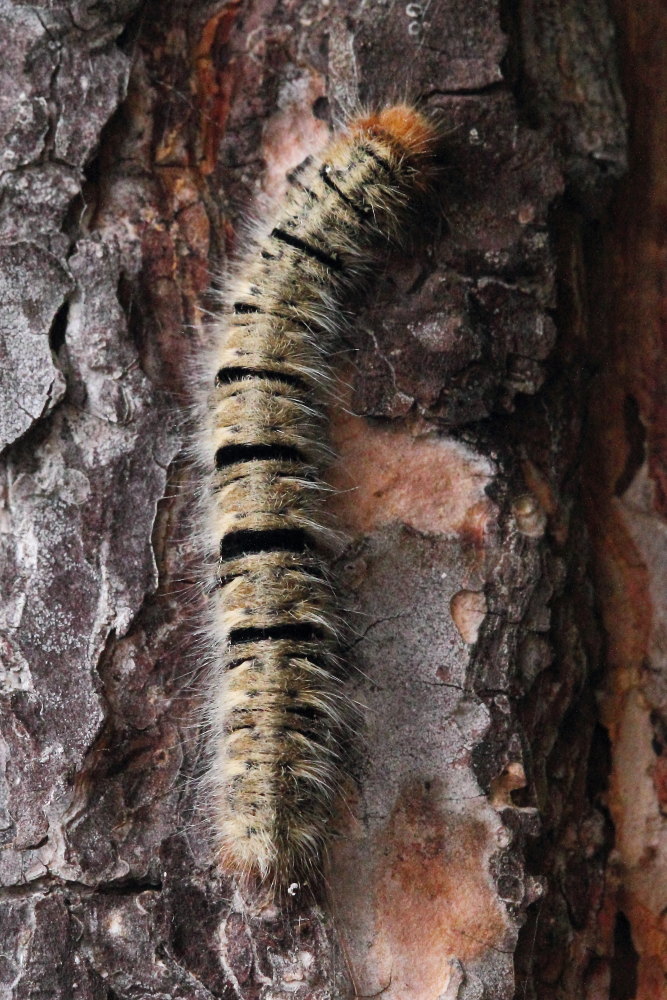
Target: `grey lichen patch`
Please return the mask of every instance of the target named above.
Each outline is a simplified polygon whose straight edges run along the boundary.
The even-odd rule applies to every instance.
[[[28,237],[38,239],[64,255],[68,242],[58,234],[67,208],[82,186],[82,170],[98,145],[101,130],[125,95],[131,60],[112,44],[137,4],[135,0],[105,8],[102,16],[86,5],[73,4],[72,10],[18,6],[1,0],[0,7],[3,29],[0,47],[0,193],[0,231],[13,239]]]
[[[107,44],[122,30],[122,20],[134,5],[129,4],[106,24],[104,18],[85,16],[86,30],[63,11],[46,11],[0,2],[3,28],[0,44],[0,216],[0,260],[0,449],[21,437],[64,396],[65,382],[51,355],[47,336],[54,318],[73,286],[64,261],[69,241],[60,231],[68,207],[81,188],[82,170],[95,148],[102,128],[125,94],[130,61],[120,50]]]
[[[49,126],[49,112],[48,101],[51,77],[58,63],[58,46],[48,36],[36,8],[2,2],[0,6],[3,28],[0,50],[0,91],[2,98],[0,109],[0,165],[3,170],[14,170],[37,160],[43,153]]]
[[[177,446],[148,380],[142,372],[117,297],[120,264],[117,250],[100,239],[81,242],[70,263],[76,282],[61,360],[68,378],[69,394],[42,433],[16,443],[9,456],[1,488],[4,503],[0,549],[0,613],[4,624],[5,679],[14,696],[2,706],[2,727],[8,750],[5,791],[7,812],[14,824],[11,840],[2,856],[2,879],[12,883],[22,870],[24,880],[38,878],[48,870],[68,877],[83,878],[76,856],[66,844],[64,829],[72,792],[71,781],[98,736],[104,715],[97,667],[111,637],[125,634],[147,594],[155,589],[158,578],[150,540],[158,501],[164,491],[167,470],[155,455],[170,460]],[[13,274],[14,287],[21,287],[24,322],[40,320],[45,307],[39,298]],[[59,267],[44,250],[30,246],[27,262],[41,260],[51,288]],[[131,869],[128,860],[118,857],[109,867],[118,878]]]
[[[360,669],[356,694],[365,705],[368,724],[354,818],[342,816],[345,838],[335,843],[330,881],[359,992],[399,998],[445,995],[455,972],[451,961],[458,959],[468,979],[490,946],[494,955],[512,947],[517,927],[497,898],[490,863],[497,850],[504,827],[476,781],[472,761],[472,747],[486,736],[491,720],[486,707],[473,691],[470,674],[471,648],[446,612],[464,584],[479,591],[484,578],[473,552],[458,539],[426,538],[396,526],[367,537],[363,547],[364,581],[355,584],[362,616],[353,660]],[[483,942],[476,931],[484,925]]]
[[[54,318],[72,287],[72,280],[64,268],[54,256],[34,243],[20,242],[0,247],[0,353],[2,357],[0,368],[0,448],[16,440],[63,397],[65,386],[64,378],[54,363],[49,343],[49,332]]]
[[[80,166],[84,164],[97,144],[101,125],[108,120],[125,94],[130,61],[117,48],[97,53],[88,73],[81,73],[80,52],[70,49],[63,52],[60,65],[60,80],[69,100],[79,110],[76,115],[62,115],[58,118],[54,138],[54,154],[57,160],[73,165]]]

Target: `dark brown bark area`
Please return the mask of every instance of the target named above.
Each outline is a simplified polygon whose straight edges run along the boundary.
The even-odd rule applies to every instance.
[[[629,171],[616,192],[608,219],[600,235],[590,269],[593,291],[603,306],[591,326],[591,344],[599,369],[593,385],[586,485],[587,514],[594,546],[595,580],[607,642],[607,670],[602,688],[601,713],[610,738],[611,762],[608,803],[615,828],[614,869],[617,881],[615,935],[618,953],[627,956],[617,967],[617,996],[646,1000],[664,994],[667,982],[667,865],[666,750],[667,690],[665,686],[665,488],[666,478],[665,341],[665,206],[667,194],[666,150],[667,14],[658,4],[616,4],[621,43],[621,63],[630,116]]]
[[[473,4],[460,0],[392,6],[318,2],[138,3],[16,5],[4,0],[0,61],[2,173],[0,208],[3,457],[2,614],[1,994],[14,998],[319,998],[381,993],[387,999],[513,997],[568,998],[628,997],[612,981],[633,959],[610,875],[613,834],[604,803],[609,761],[594,697],[602,666],[580,482],[593,363],[588,273],[598,217],[624,164],[625,129],[610,18],[601,2]],[[444,231],[384,277],[353,329],[348,414],[333,415],[339,458],[331,477],[345,489],[335,506],[351,542],[339,566],[359,622],[351,690],[367,707],[368,733],[351,775],[351,810],[342,809],[321,904],[298,900],[291,914],[256,905],[214,866],[193,778],[197,772],[195,611],[186,508],[196,483],[178,455],[191,360],[201,342],[210,265],[219,267],[242,239],[240,219],[284,188],[285,173],[328,137],[330,121],[362,102],[384,103],[408,91],[441,116],[448,128]]]

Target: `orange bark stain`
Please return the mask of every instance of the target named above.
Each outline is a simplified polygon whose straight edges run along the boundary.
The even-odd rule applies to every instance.
[[[482,546],[495,508],[483,490],[493,474],[489,463],[458,442],[443,438],[413,438],[403,430],[383,425],[372,424],[358,417],[340,414],[336,417],[333,430],[334,446],[339,457],[329,477],[333,486],[340,492],[331,505],[347,530],[368,532],[383,524],[401,522],[421,532],[452,536],[458,535],[477,546]]]
[[[464,641],[472,645],[477,641],[480,626],[487,612],[487,602],[484,593],[480,591],[461,590],[452,597],[450,604],[450,610],[452,619]]]
[[[491,782],[490,795],[490,800],[495,808],[500,808],[512,806],[512,793],[525,787],[527,783],[524,767],[520,762],[511,762],[506,766],[501,774]]]
[[[197,103],[200,109],[201,121],[201,158],[199,169],[204,176],[212,173],[216,165],[220,141],[224,133],[236,84],[235,63],[225,61],[224,52],[240,7],[240,0],[230,0],[205,23],[195,54]]]
[[[373,846],[364,850],[363,859],[377,858],[373,872],[361,878],[357,869],[335,892],[339,917],[345,927],[351,912],[355,915],[347,932],[348,957],[360,993],[366,995],[382,989],[385,1000],[436,1000],[445,993],[457,968],[452,959],[468,962],[482,956],[490,949],[508,947],[509,920],[489,874],[489,846],[493,839],[488,823],[476,816],[445,813],[435,797],[420,783],[403,791],[385,827],[376,833]],[[369,924],[358,923],[360,912],[372,912]]]
[[[388,826],[386,859],[379,877],[378,902],[383,914],[385,931],[393,944],[392,953],[402,961],[405,976],[420,988],[414,991],[418,996],[427,996],[426,984],[441,982],[446,957],[455,955],[465,962],[502,942],[508,923],[488,872],[489,829],[486,825],[471,817],[445,816],[418,787],[400,800]]]
[[[326,94],[326,82],[322,76],[312,71],[299,78],[283,89],[279,107],[267,122],[263,134],[262,146],[265,156],[267,167],[262,179],[262,189],[265,196],[272,202],[283,196],[286,186],[286,175],[306,158],[325,146],[330,137],[328,126],[313,115],[311,110],[317,99]]]
[[[667,993],[665,975],[667,964],[667,921],[664,915],[657,914],[649,907],[643,905],[640,897],[633,893],[627,898],[626,913],[633,930],[633,940],[640,953],[640,960],[638,966],[637,1000],[662,1000]]]

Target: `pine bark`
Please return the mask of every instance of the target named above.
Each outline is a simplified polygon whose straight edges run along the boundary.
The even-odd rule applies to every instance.
[[[643,182],[633,171],[617,193],[626,165],[626,119],[617,70],[618,40],[604,0],[527,0],[503,5],[448,0],[402,4],[264,0],[18,4],[0,0],[0,278],[2,502],[1,622],[0,997],[90,1000],[383,997],[387,1000],[648,999],[666,968],[659,895],[636,875],[642,848],[662,850],[661,771],[667,728],[660,713],[658,590],[663,559],[648,560],[651,532],[663,530],[659,378],[642,367],[658,346],[658,233],[644,243],[618,204]],[[350,690],[368,719],[317,901],[304,886],[290,911],[255,904],[213,862],[195,779],[201,765],[194,572],[188,512],[197,485],[181,449],[212,279],[242,243],[244,219],[283,191],[286,177],[355,107],[384,104],[407,95],[441,118],[447,133],[442,226],[428,245],[387,271],[355,321],[342,365],[341,406],[332,412],[337,518],[349,541],[338,566],[355,630]],[[629,10],[618,8],[626,82],[636,122],[658,120],[641,86],[641,58],[651,42]],[[627,832],[633,733],[639,732],[645,826]],[[632,286],[644,311],[642,351],[628,349],[624,292]],[[667,39],[667,27],[656,13],[653,38]],[[656,161],[661,136],[647,128]]]

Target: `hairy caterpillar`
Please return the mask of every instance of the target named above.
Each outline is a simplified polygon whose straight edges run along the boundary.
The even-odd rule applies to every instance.
[[[207,709],[210,735],[208,781],[223,866],[268,881],[278,890],[316,869],[327,840],[343,773],[343,750],[350,718],[342,688],[336,603],[327,568],[327,533],[320,508],[327,488],[321,478],[326,461],[326,385],[330,378],[328,358],[342,324],[342,307],[363,289],[394,248],[406,248],[435,174],[437,129],[415,109],[401,105],[352,121],[344,133],[294,175],[289,194],[268,225],[243,254],[226,295],[223,313],[214,326],[214,346],[209,362],[198,453],[207,482],[201,533],[210,570],[208,628],[212,659]]]

